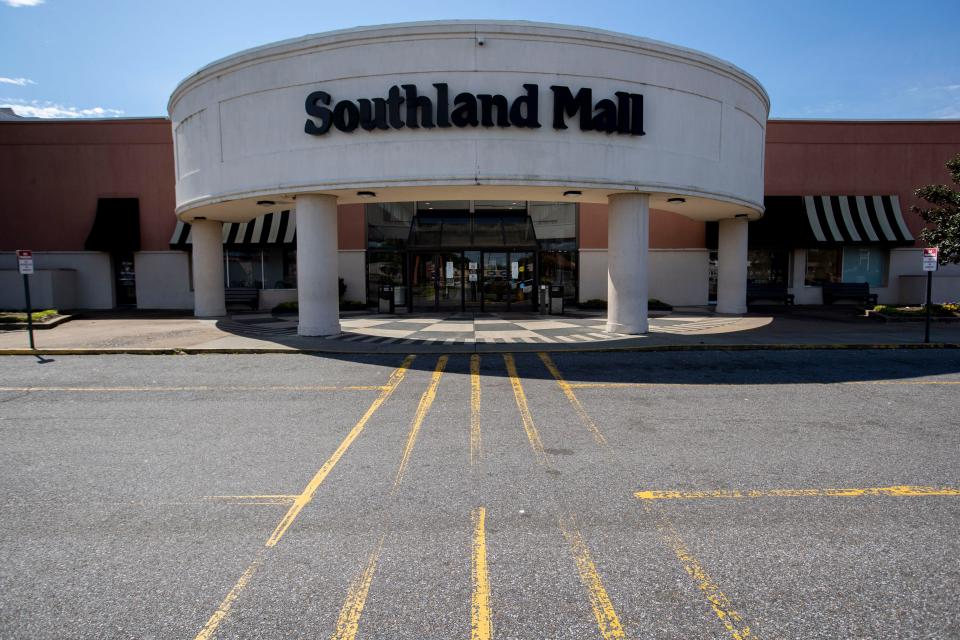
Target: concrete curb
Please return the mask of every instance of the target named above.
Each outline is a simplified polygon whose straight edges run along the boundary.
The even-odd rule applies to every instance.
[[[52,329],[73,319],[77,316],[69,315],[58,315],[53,320],[45,322],[43,321],[33,323],[33,327],[34,331]],[[28,325],[25,321],[21,323],[6,323],[0,324],[0,332],[9,331],[28,331]]]
[[[659,345],[620,347],[585,346],[580,349],[551,349],[548,344],[540,348],[511,349],[512,345],[504,345],[504,349],[478,351],[446,350],[439,347],[428,349],[411,349],[395,353],[434,354],[498,353],[523,353],[546,352],[558,353],[619,352],[672,352],[818,350],[885,350],[960,349],[960,343],[828,343],[788,344],[723,344]],[[391,355],[395,352],[373,351],[341,351],[318,348],[54,348],[50,349],[0,349],[0,356],[112,355],[245,355],[264,354]]]

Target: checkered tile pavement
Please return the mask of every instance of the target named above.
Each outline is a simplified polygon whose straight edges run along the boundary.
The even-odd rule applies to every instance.
[[[342,333],[332,339],[353,342],[387,344],[545,343],[549,344],[601,342],[634,338],[638,336],[606,332],[606,319],[602,316],[544,316],[533,314],[460,313],[456,314],[406,315],[382,315],[374,314],[341,319]],[[234,315],[224,328],[242,335],[260,336],[295,335],[297,322],[296,316],[277,316],[267,313]],[[693,334],[706,330],[713,330],[737,323],[741,319],[734,317],[672,315],[668,317],[651,318],[650,331],[654,333]]]

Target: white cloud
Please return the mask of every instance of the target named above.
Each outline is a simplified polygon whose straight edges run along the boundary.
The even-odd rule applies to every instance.
[[[945,107],[935,110],[932,114],[933,117],[940,119],[960,119],[960,105],[954,105]]]
[[[17,115],[36,118],[106,118],[122,116],[125,111],[111,108],[96,107],[81,109],[71,106],[66,106],[46,101],[39,101],[35,100],[29,102],[21,100],[0,99],[0,107],[7,107],[12,109]]]
[[[13,7],[30,7],[39,5],[44,3],[45,0],[3,0],[8,6]]]
[[[0,84],[9,84],[22,87],[28,85],[36,85],[37,83],[27,78],[19,77],[21,78],[16,78],[0,77]]]

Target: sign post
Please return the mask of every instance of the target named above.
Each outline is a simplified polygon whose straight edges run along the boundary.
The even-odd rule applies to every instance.
[[[925,307],[926,315],[925,326],[925,334],[924,343],[930,343],[931,306],[932,292],[932,273],[938,269],[938,248],[923,248],[923,269],[927,274],[926,302]]]
[[[17,250],[18,267],[19,271],[23,278],[27,319],[29,341],[29,345],[31,350],[35,349],[33,332],[32,313],[29,284],[29,275],[34,274],[34,264],[31,250]]]

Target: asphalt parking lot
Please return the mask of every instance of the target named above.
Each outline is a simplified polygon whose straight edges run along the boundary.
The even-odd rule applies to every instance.
[[[960,350],[797,351],[343,356],[272,355],[0,357],[0,638],[574,638],[960,638],[960,430]]]

